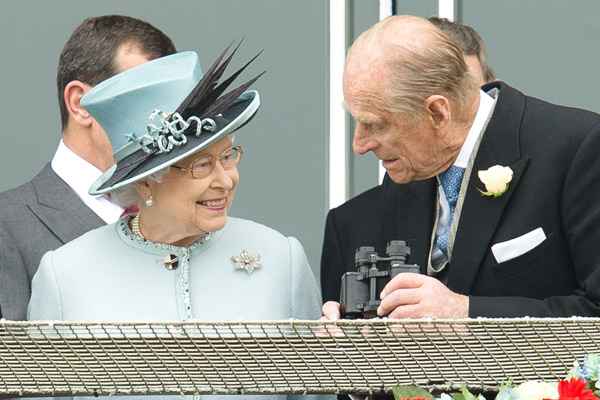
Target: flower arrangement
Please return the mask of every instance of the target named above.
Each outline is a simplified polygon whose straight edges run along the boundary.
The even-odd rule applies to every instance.
[[[515,386],[509,382],[502,385],[494,399],[499,400],[600,400],[600,354],[591,354],[584,357],[582,362],[575,362],[565,379],[555,382],[527,381]],[[394,400],[486,400],[481,394],[476,395],[472,393],[465,387],[455,393],[442,393],[439,397],[435,397],[424,389],[414,386],[397,386],[393,388]]]

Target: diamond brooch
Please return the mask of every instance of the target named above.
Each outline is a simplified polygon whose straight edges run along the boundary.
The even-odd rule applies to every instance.
[[[231,259],[237,270],[244,270],[249,274],[253,273],[255,269],[261,268],[262,266],[260,259],[260,255],[256,254],[256,255],[250,253],[245,249],[241,251],[240,256],[232,256]]]

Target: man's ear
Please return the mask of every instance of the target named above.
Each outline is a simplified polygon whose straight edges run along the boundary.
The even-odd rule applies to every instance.
[[[65,88],[63,93],[64,101],[70,117],[77,124],[88,127],[92,125],[94,121],[88,111],[80,105],[81,98],[91,87],[83,82],[75,80],[68,83]]]
[[[447,126],[451,118],[451,114],[450,103],[446,97],[439,95],[433,95],[428,97],[425,101],[425,108],[433,127],[438,130],[443,128]]]

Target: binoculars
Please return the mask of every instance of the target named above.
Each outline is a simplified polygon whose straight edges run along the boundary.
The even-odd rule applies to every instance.
[[[410,248],[405,241],[393,240],[387,244],[386,251],[387,258],[379,256],[374,247],[366,246],[356,248],[354,266],[356,271],[347,272],[342,276],[340,297],[341,313],[342,317],[348,319],[366,319],[376,317],[378,308],[380,304],[379,296],[386,283],[397,275],[403,272],[420,273],[420,267],[415,264],[406,264],[407,260],[410,255]]]

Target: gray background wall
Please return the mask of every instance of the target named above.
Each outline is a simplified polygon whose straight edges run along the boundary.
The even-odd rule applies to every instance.
[[[304,245],[314,270],[318,267],[322,239],[323,221],[327,206],[325,174],[328,125],[328,2],[321,0],[204,0],[200,1],[172,0],[168,2],[155,0],[51,1],[20,0],[16,1],[3,1],[0,13],[0,47],[2,54],[0,65],[0,166],[0,191],[11,188],[31,178],[53,154],[60,137],[59,117],[54,80],[58,56],[71,31],[86,17],[114,13],[129,15],[146,20],[160,28],[173,39],[179,50],[198,50],[205,69],[228,42],[245,37],[245,42],[237,59],[239,64],[263,47],[264,53],[246,77],[265,69],[269,72],[254,86],[261,91],[263,106],[257,117],[236,136],[247,151],[240,167],[241,179],[237,198],[232,209],[233,215],[252,219],[299,238]]]
[[[375,186],[378,180],[378,160],[372,153],[368,153],[362,156],[352,154],[349,159],[349,194],[353,196]],[[379,19],[379,1],[372,1],[354,0],[350,3],[349,10],[349,21],[348,25],[350,32],[349,44]],[[350,123],[349,141],[352,142],[352,133],[355,127],[354,121],[351,118]]]
[[[555,103],[585,108],[600,113],[598,69],[600,64],[600,53],[597,48],[600,38],[600,2],[595,0],[505,0],[500,2],[491,0],[459,0],[459,17],[465,23],[471,25],[480,32],[487,44],[490,63],[494,68],[499,78],[529,94]]]

